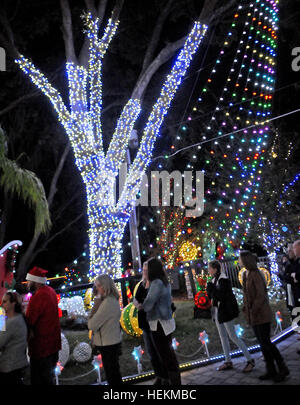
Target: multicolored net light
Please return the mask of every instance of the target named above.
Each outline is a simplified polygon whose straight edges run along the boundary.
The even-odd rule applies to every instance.
[[[255,216],[256,203],[261,187],[261,178],[271,130],[268,125],[268,120],[271,116],[273,95],[275,84],[275,62],[277,46],[278,1],[266,0],[247,1],[243,0],[234,16],[233,21],[211,72],[186,123],[182,126],[178,140],[185,134],[192,121],[202,118],[201,111],[208,102],[210,95],[217,91],[221,77],[225,85],[217,97],[218,101],[208,120],[203,141],[213,140],[207,152],[210,156],[205,163],[206,167],[205,172],[209,172],[213,178],[206,190],[205,202],[210,201],[214,203],[213,211],[206,215],[207,220],[201,230],[207,242],[202,255],[207,256],[206,251],[211,251],[211,245],[221,242],[227,248],[245,242],[250,232]],[[234,44],[231,39],[239,26],[241,31],[241,36],[229,69],[226,59]],[[223,170],[226,166],[230,173],[228,179],[224,178]],[[186,168],[193,169],[194,165],[190,162]],[[223,160],[220,159],[220,153],[223,149]],[[217,171],[212,175],[210,167]],[[220,140],[214,138],[216,133]],[[224,138],[225,133],[230,135]]]

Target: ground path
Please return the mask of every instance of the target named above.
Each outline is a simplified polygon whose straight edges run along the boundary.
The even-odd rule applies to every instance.
[[[245,358],[243,357],[233,358],[234,368],[230,370],[222,371],[216,371],[217,367],[223,362],[215,363],[187,371],[181,373],[182,384],[185,385],[296,385],[300,386],[300,356],[297,352],[300,348],[300,340],[298,340],[298,334],[294,333],[292,335],[276,344],[285,360],[291,374],[282,383],[275,383],[271,380],[263,381],[258,380],[258,376],[265,373],[265,365],[261,351],[251,355],[255,358],[256,366],[251,372],[246,374],[242,373],[242,370],[245,365]],[[152,385],[154,380],[149,380],[141,382],[135,385]]]

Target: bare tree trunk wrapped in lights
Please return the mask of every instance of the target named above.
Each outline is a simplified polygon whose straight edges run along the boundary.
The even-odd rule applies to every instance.
[[[118,13],[114,12],[105,29],[102,38],[98,39],[99,21],[89,12],[83,17],[89,42],[89,51],[88,66],[83,66],[77,63],[72,48],[68,48],[66,65],[69,93],[69,108],[65,105],[59,92],[51,86],[47,79],[28,59],[23,56],[16,60],[20,67],[50,100],[70,140],[73,150],[76,164],[80,172],[86,188],[89,221],[90,273],[91,280],[99,273],[107,273],[118,278],[121,274],[122,237],[144,174],[151,160],[154,144],[163,121],[183,77],[208,27],[198,21],[196,21],[181,50],[170,73],[167,77],[157,100],[147,121],[137,155],[131,166],[122,192],[118,202],[114,201],[114,185],[121,165],[125,160],[125,156],[130,136],[141,110],[141,99],[144,89],[137,85],[130,100],[126,104],[121,114],[107,152],[104,152],[101,122],[102,98],[102,88],[101,71],[103,58],[118,27]],[[60,3],[65,6],[65,0]],[[64,34],[68,35],[65,28]]]

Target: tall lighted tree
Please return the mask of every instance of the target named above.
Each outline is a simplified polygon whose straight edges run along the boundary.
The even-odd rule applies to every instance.
[[[196,21],[187,37],[171,71],[164,82],[159,96],[146,123],[138,152],[128,171],[124,187],[120,194],[118,201],[115,201],[114,184],[122,164],[125,160],[126,152],[131,133],[141,111],[142,86],[136,86],[131,97],[123,109],[119,118],[107,151],[103,148],[103,134],[101,122],[102,110],[102,81],[101,74],[103,59],[110,44],[117,30],[119,13],[114,12],[107,24],[102,37],[98,37],[100,21],[90,11],[84,15],[85,33],[88,40],[88,65],[76,63],[70,50],[66,64],[69,94],[69,107],[65,104],[60,94],[49,82],[43,73],[38,70],[30,60],[21,55],[16,61],[24,72],[30,77],[32,81],[50,100],[70,140],[75,157],[75,161],[86,188],[89,225],[90,272],[91,280],[100,273],[107,273],[116,277],[121,276],[122,237],[141,184],[142,178],[151,160],[154,144],[165,116],[194,55],[207,29],[207,25]],[[150,64],[148,74],[154,69]]]
[[[186,169],[202,169],[205,173],[205,209],[202,218],[203,250],[205,260],[215,258],[217,242],[228,258],[236,253],[237,248],[248,240],[258,220],[257,203],[259,195],[265,196],[266,188],[262,181],[267,154],[274,132],[269,121],[272,117],[273,102],[276,79],[276,62],[278,42],[279,0],[259,0],[253,1],[241,0],[232,19],[214,64],[210,65],[208,78],[197,94],[198,99],[184,122],[180,126],[170,155],[166,154],[168,161],[172,154],[185,151],[184,142],[195,145],[191,150],[191,157]],[[194,142],[188,141],[192,128],[202,133],[202,137]]]

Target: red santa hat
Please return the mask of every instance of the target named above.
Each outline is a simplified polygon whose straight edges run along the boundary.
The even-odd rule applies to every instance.
[[[47,275],[48,271],[43,269],[36,266],[33,268],[27,273],[26,280],[31,281],[33,281],[42,284],[46,284],[47,280],[46,273]]]

